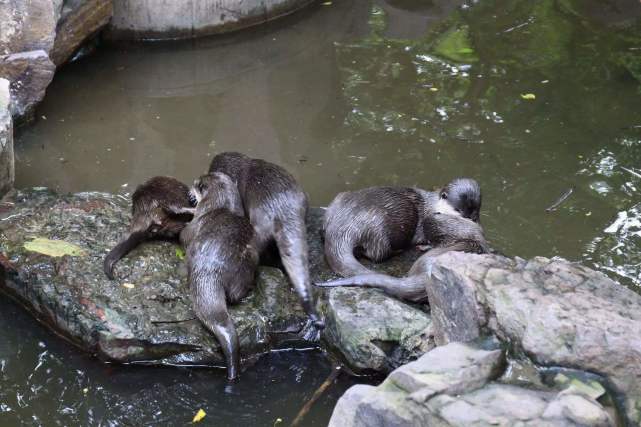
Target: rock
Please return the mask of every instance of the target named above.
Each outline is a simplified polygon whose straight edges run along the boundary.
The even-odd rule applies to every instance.
[[[55,67],[44,50],[38,50],[34,51],[24,52],[7,55],[0,57],[0,77],[10,81],[11,97],[12,101],[10,110],[14,117],[22,118],[31,115],[35,107],[44,97],[46,89],[53,78]]]
[[[113,4],[112,0],[97,0],[71,1],[67,0],[65,3],[61,13],[61,17],[57,25],[55,41],[50,56],[52,61],[58,66],[68,61],[77,50],[81,46],[88,40],[95,35],[108,23],[112,16],[113,12]]]
[[[449,253],[435,259],[430,282],[439,283],[438,288],[459,287],[471,287],[476,290],[475,297],[479,312],[484,312],[486,317],[480,327],[519,348],[538,365],[577,368],[597,373],[608,378],[618,391],[624,395],[626,413],[633,425],[641,422],[641,296],[613,281],[601,273],[561,259],[535,258],[529,261],[518,259],[513,260],[497,256]]]
[[[388,376],[387,380],[403,391],[410,393],[410,397],[423,402],[430,397],[439,393],[453,395],[474,390],[484,385],[488,380],[497,378],[502,371],[505,363],[503,352],[499,349],[491,350],[485,350],[458,343],[452,343],[448,345],[435,348],[420,358],[397,369]]]
[[[469,426],[473,425],[572,426],[614,426],[613,421],[603,407],[596,401],[588,396],[548,388],[524,387],[498,383],[493,381],[501,374],[504,358],[501,350],[484,350],[475,346],[453,343],[432,350],[417,360],[396,370],[378,387],[366,386],[355,386],[349,389],[338,402],[329,423],[329,427],[418,426]]]
[[[130,199],[98,192],[61,196],[43,189],[15,193],[5,198],[0,208],[0,264],[3,268],[1,289],[17,298],[46,323],[81,347],[110,361],[176,365],[219,364],[223,361],[216,339],[203,328],[192,312],[184,264],[175,253],[178,245],[165,242],[152,242],[144,244],[118,263],[115,271],[119,281],[109,281],[102,271],[102,259],[125,233],[130,219]],[[279,269],[261,268],[258,276],[257,287],[243,302],[230,310],[239,334],[243,358],[253,357],[273,348],[298,344],[317,345],[316,337],[304,328],[307,320],[287,279]],[[349,342],[357,351],[343,349],[344,338],[325,333],[324,343],[348,355],[355,368],[370,367],[371,353],[376,352],[374,369],[386,371],[421,354],[420,334],[429,323],[429,316],[421,311],[374,291],[359,297],[361,306],[368,310],[377,307],[374,317],[353,332]],[[77,245],[85,256],[52,257],[25,249],[24,244],[35,238],[58,240]],[[318,228],[322,215],[321,209],[312,209],[309,218],[309,235],[314,261],[312,271],[314,279],[333,276],[323,262]],[[331,294],[331,303],[321,302],[328,318],[339,319],[333,307],[347,307],[358,290],[342,290]],[[405,270],[402,257],[387,264],[385,268]],[[386,355],[374,342],[385,348],[393,349]],[[345,333],[340,323],[331,330]]]
[[[428,329],[431,323],[429,315],[419,308],[415,308],[387,296],[376,289],[333,288],[329,290],[326,306],[326,327],[322,337],[343,356],[350,366],[360,371],[388,372],[404,363],[414,359],[428,351],[432,346],[428,337]]]
[[[481,333],[481,325],[484,321],[484,314],[476,302],[474,284],[467,280],[434,280],[426,288],[434,326],[434,338],[437,345],[441,345],[451,342],[467,342],[477,339]]]
[[[13,131],[13,124],[10,109],[10,84],[8,80],[0,78],[0,197],[2,196],[13,187],[14,176]]]
[[[2,27],[0,34],[0,76],[11,82],[12,102],[11,110],[14,119],[28,119],[34,108],[44,97],[46,88],[51,81],[56,67],[64,63],[89,39],[107,24],[112,14],[112,0],[33,0],[27,1],[7,0],[0,3],[0,20]]]
[[[0,56],[23,52],[42,50],[48,53],[53,46],[55,37],[56,19],[56,11],[59,6],[55,1],[47,0],[32,0],[28,1],[7,0],[0,2],[0,22],[2,22],[2,30],[0,34]]]

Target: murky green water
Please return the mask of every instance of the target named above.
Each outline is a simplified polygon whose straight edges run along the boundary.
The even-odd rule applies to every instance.
[[[17,141],[17,187],[46,185],[64,191],[96,190],[129,191],[149,176],[166,173],[190,182],[218,151],[237,150],[283,164],[302,182],[314,205],[326,205],[337,192],[374,185],[415,185],[430,188],[461,174],[479,179],[484,190],[483,224],[491,244],[506,254],[524,256],[561,256],[597,267],[635,289],[641,286],[641,50],[641,4],[635,0],[529,0],[495,1],[340,0],[264,27],[222,38],[169,44],[102,48],[93,55],[64,68],[55,79],[33,125],[22,130]],[[154,420],[154,406],[145,402],[147,394],[163,412],[155,422],[165,421],[164,416],[189,417],[193,401],[224,410],[216,425],[233,424],[245,415],[270,426],[281,411],[293,414],[326,374],[328,367],[310,355],[267,358],[242,378],[250,392],[235,406],[206,372],[109,368],[70,352],[63,344],[49,350],[51,339],[27,321],[1,332],[12,345],[0,357],[13,370],[0,372],[0,402],[10,402],[12,420],[49,417],[61,424],[86,419],[88,408],[106,423],[112,410],[121,424],[133,424],[126,405],[142,418]],[[545,211],[569,187],[575,191],[555,212]],[[53,370],[56,374],[29,376],[46,350],[40,371]],[[313,419],[323,425],[329,414],[330,404]],[[288,365],[299,366],[303,374],[296,383]],[[85,383],[93,384],[86,400],[81,391]],[[79,409],[75,416],[64,413],[75,404]],[[273,386],[266,378],[279,378],[281,386]],[[290,403],[271,402],[276,395]],[[67,370],[80,365],[82,374]],[[35,405],[23,397],[35,395]],[[143,384],[139,391],[130,381]],[[94,393],[96,383],[105,388]]]

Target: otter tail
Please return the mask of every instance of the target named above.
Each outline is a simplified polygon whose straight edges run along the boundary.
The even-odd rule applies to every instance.
[[[227,369],[227,376],[228,380],[235,380],[238,376],[240,356],[239,355],[239,340],[235,327],[227,309],[225,293],[223,286],[219,284],[206,284],[203,286],[196,283],[193,289],[194,295],[193,297],[194,309],[197,316],[207,329],[211,331],[217,339],[220,345],[226,361]]]
[[[312,292],[309,270],[308,250],[305,221],[297,219],[290,219],[286,225],[282,224],[277,229],[274,237],[279,251],[282,263],[292,283],[302,302],[304,310],[308,315],[310,319],[318,329],[323,329],[325,326],[316,309]]]
[[[115,246],[104,259],[103,268],[105,274],[110,280],[114,280],[113,270],[115,263],[126,255],[141,243],[149,238],[148,233],[145,231],[131,232],[128,237]]]
[[[333,233],[326,232],[326,236],[324,246],[325,258],[331,269],[338,274],[344,277],[348,277],[358,275],[362,275],[377,274],[373,271],[368,269],[358,261],[354,254],[354,244],[350,240],[342,238],[334,239],[332,237]]]
[[[315,286],[324,287],[357,286],[368,287],[380,289],[386,293],[395,297],[411,301],[418,302],[426,300],[427,296],[426,289],[426,275],[416,275],[400,278],[394,277],[384,274],[371,273],[319,283],[315,283]]]

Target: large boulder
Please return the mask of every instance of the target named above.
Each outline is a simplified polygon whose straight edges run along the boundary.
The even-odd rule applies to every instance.
[[[35,107],[45,96],[46,89],[52,80],[55,70],[55,66],[47,54],[44,50],[37,50],[35,51],[23,52],[7,55],[0,57],[0,77],[4,78],[10,81],[11,95],[12,100],[10,109],[13,116],[17,118],[25,118],[32,114]]]
[[[491,332],[520,350],[538,365],[578,368],[600,374],[608,378],[617,391],[623,395],[627,417],[636,424],[641,422],[641,296],[611,280],[603,274],[580,265],[563,260],[538,257],[528,261],[488,255],[450,253],[434,259],[427,293],[443,292],[439,298],[434,298],[433,303],[447,300],[447,294],[452,289],[465,289],[459,295],[467,295],[468,300],[457,302],[463,305],[476,305],[478,316],[469,318],[469,327]],[[435,336],[447,337],[451,329],[462,325],[454,325],[449,319],[434,316]],[[434,312],[441,309],[433,305]]]
[[[177,254],[178,245],[165,242],[151,242],[143,245],[116,265],[117,281],[109,281],[102,271],[102,259],[127,230],[130,217],[130,199],[98,192],[61,196],[42,189],[15,193],[5,198],[0,208],[0,264],[3,268],[1,289],[20,300],[44,321],[81,347],[106,359],[118,362],[143,362],[151,364],[216,365],[223,361],[217,341],[193,316],[184,263]],[[373,290],[360,298],[359,307],[371,308],[369,321],[356,324],[359,330],[350,330],[354,317],[343,322],[343,309],[353,304],[351,293],[336,289],[330,296],[331,303],[321,302],[327,318],[339,323],[331,323],[323,341],[357,369],[365,368],[386,372],[417,357],[427,350],[421,341],[430,320],[427,314]],[[317,337],[306,328],[306,317],[287,279],[279,269],[262,267],[259,272],[256,289],[240,304],[230,309],[240,337],[242,357],[250,358],[273,348],[300,344],[317,345]],[[333,276],[323,261],[318,226],[321,222],[321,209],[312,209],[309,218],[309,233],[314,281]],[[401,258],[384,265],[388,269],[404,269],[408,260]]]
[[[113,12],[113,0],[66,0],[63,4],[60,14],[60,18],[57,23],[55,40],[50,56],[55,65],[59,66],[71,59],[73,54],[88,40],[97,34],[111,19]]]
[[[0,197],[12,188],[14,181],[14,166],[13,143],[13,125],[10,110],[10,84],[8,80],[0,78]]]
[[[597,399],[599,395],[590,394],[575,386],[569,386],[556,389],[549,387],[522,387],[497,381],[505,363],[503,351],[499,349],[486,350],[478,347],[455,343],[433,349],[416,361],[396,369],[379,387],[360,385],[350,388],[338,402],[329,423],[329,427],[365,427],[484,426],[488,425],[509,426],[517,425],[526,426],[615,426],[612,417]]]

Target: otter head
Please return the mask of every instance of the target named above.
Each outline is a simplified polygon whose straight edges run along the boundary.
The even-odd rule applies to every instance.
[[[479,184],[473,179],[467,178],[459,178],[452,181],[440,191],[440,199],[447,202],[450,206],[464,218],[468,218],[478,223],[480,218],[481,198],[481,192]]]
[[[190,192],[190,196],[196,203],[197,209],[206,203],[206,209],[227,209],[234,213],[241,215],[244,214],[242,202],[236,185],[232,179],[226,174],[218,172],[204,175],[195,180]]]

